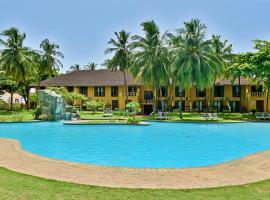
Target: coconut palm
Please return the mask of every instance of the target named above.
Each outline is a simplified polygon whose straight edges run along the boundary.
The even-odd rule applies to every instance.
[[[55,44],[50,42],[48,39],[45,39],[41,42],[40,47],[42,49],[41,53],[39,57],[39,64],[37,68],[38,84],[38,89],[40,89],[40,83],[43,78],[43,76],[51,76],[57,71],[61,68],[63,67],[63,65],[59,59],[60,58],[64,58],[63,54],[59,51],[59,46]]]
[[[114,71],[119,70],[123,73],[124,79],[126,103],[128,103],[128,96],[127,79],[126,74],[129,69],[129,67],[131,63],[131,50],[130,37],[130,33],[127,32],[123,30],[122,31],[114,33],[116,37],[116,39],[112,39],[107,43],[112,46],[108,48],[105,51],[106,55],[107,54],[113,53],[113,57],[105,61],[105,66],[109,69],[113,70]]]
[[[80,69],[80,65],[79,64],[75,64],[75,65],[70,66],[70,69],[73,71],[79,71]]]
[[[158,108],[157,107],[157,90],[161,88],[161,86],[168,86],[168,71],[167,71],[169,64],[169,57],[168,50],[165,45],[166,34],[161,34],[158,27],[156,23],[152,20],[153,21],[148,21],[141,24],[143,28],[144,36],[139,36],[137,35],[133,36],[133,48],[137,49],[134,55],[134,63],[133,61],[131,72],[139,79],[142,84],[148,85],[153,87],[154,91],[154,105],[155,103],[154,109]]]
[[[221,41],[220,35],[212,35],[212,37],[210,41],[210,45],[214,54],[220,61],[222,65],[222,71],[226,68],[232,59],[232,44],[230,44],[229,45],[228,40]],[[212,107],[214,95],[215,85],[216,79],[221,75],[218,71],[218,74],[214,74],[214,78],[212,90],[211,105],[210,109]]]
[[[97,64],[93,62],[89,62],[88,64],[84,66],[84,69],[91,70],[95,70],[98,64]]]
[[[17,28],[11,28],[2,32],[1,35],[7,39],[0,39],[0,43],[3,47],[1,54],[1,65],[6,74],[11,77],[13,81],[15,81],[22,85],[22,93],[27,105],[28,105],[29,89],[30,79],[36,65],[33,58],[37,54],[29,48],[24,46],[24,41],[26,37],[25,33],[21,33]]]
[[[196,85],[198,89],[203,89],[211,87],[214,80],[214,77],[222,73],[222,65],[218,57],[215,55],[211,49],[210,42],[205,40],[205,38],[207,27],[203,24],[197,19],[193,19],[188,22],[184,22],[184,28],[177,30],[177,34],[174,36],[174,40],[173,49],[176,55],[173,63],[174,69],[176,76],[176,81],[179,86],[185,89],[189,89],[194,85]]]

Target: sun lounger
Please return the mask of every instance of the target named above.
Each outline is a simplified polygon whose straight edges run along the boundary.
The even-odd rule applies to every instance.
[[[262,120],[260,119],[265,120],[269,120],[270,119],[270,115],[267,113],[258,113],[256,117],[256,118]]]
[[[157,115],[156,119],[161,120],[168,120],[169,119],[168,114],[167,112],[158,112],[158,117]]]
[[[223,119],[219,117],[217,113],[204,113],[203,115],[202,113],[202,118],[206,120],[221,120]]]

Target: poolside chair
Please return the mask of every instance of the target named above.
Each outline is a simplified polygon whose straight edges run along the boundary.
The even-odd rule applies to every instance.
[[[168,120],[169,119],[168,114],[167,112],[158,112],[158,117],[157,115],[156,119],[161,120]]]
[[[218,113],[212,113],[212,120],[223,120],[223,118],[220,118],[218,115]]]
[[[257,113],[256,119],[257,117],[257,119],[268,120],[270,119],[270,117],[268,113]]]
[[[111,109],[107,109],[103,112],[105,113],[101,116],[106,117],[112,117],[113,115],[112,110]]]
[[[210,113],[203,113],[202,116],[203,119],[207,120],[211,120],[212,118],[212,114]]]

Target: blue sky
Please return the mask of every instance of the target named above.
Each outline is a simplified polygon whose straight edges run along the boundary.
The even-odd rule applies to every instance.
[[[199,18],[209,27],[208,35],[219,34],[224,38],[233,43],[235,52],[248,51],[252,51],[252,41],[256,38],[270,40],[270,11],[270,0],[0,0],[1,9],[0,16],[0,30],[15,26],[27,34],[26,45],[37,49],[42,39],[47,38],[60,45],[61,50],[65,56],[63,63],[65,67],[62,71],[68,69],[70,65],[76,64],[85,65],[90,61],[100,64],[109,56],[104,54],[104,50],[107,46],[108,40],[113,36],[113,32],[124,29],[134,34],[140,34],[141,30],[140,23],[144,21],[154,19],[162,31],[168,30],[172,31],[182,26],[183,22],[192,18]]]

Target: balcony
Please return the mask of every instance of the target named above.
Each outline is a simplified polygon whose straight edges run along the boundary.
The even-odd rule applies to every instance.
[[[251,98],[262,98],[266,97],[266,94],[263,92],[251,92],[250,94]]]
[[[140,103],[145,104],[150,104],[154,103],[154,100],[152,99],[145,99]]]
[[[128,92],[128,96],[136,96],[138,94],[135,92]]]

